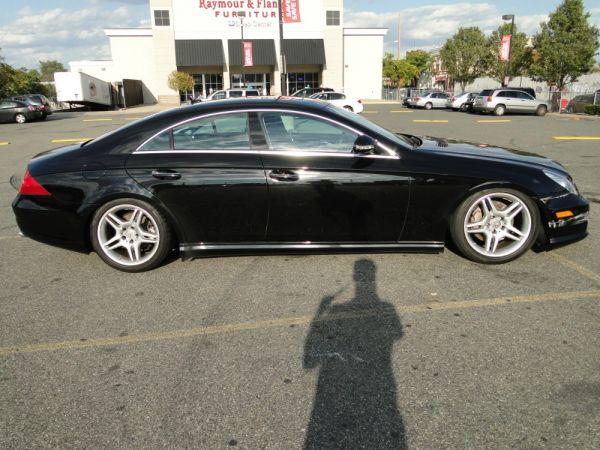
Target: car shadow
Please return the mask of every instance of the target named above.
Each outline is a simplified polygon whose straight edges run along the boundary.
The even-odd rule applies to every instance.
[[[345,303],[334,303],[338,294],[324,297],[310,326],[304,349],[303,365],[306,370],[318,370],[318,379],[311,417],[307,427],[304,449],[341,449],[362,448],[385,449],[407,449],[404,423],[397,405],[397,389],[392,366],[392,354],[394,343],[403,337],[403,331],[400,319],[392,305],[379,298],[376,289],[376,265],[372,260],[362,259],[355,263],[354,274],[356,288],[355,297]]]

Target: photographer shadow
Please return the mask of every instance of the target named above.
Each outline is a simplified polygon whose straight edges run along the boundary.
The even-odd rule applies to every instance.
[[[355,297],[346,303],[334,304],[335,295],[323,298],[311,324],[305,344],[303,363],[306,370],[318,369],[319,373],[312,414],[307,429],[304,449],[349,449],[362,448],[385,449],[406,449],[406,444],[403,420],[397,406],[397,390],[391,361],[393,346],[403,335],[401,322],[392,305],[381,300],[376,293],[376,266],[374,262],[364,259],[356,262],[354,267]]]

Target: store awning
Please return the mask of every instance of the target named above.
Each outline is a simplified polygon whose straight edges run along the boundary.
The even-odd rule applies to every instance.
[[[243,66],[243,42],[252,42],[253,52],[253,64],[256,66],[275,66],[277,63],[277,59],[274,41],[267,39],[247,39],[243,41],[236,39],[228,41],[229,61],[229,66]]]
[[[189,66],[223,66],[225,62],[222,42],[219,38],[215,40],[175,40],[176,59],[176,63],[178,67]]]
[[[325,55],[324,42],[322,39],[285,39],[283,42],[283,53],[285,56],[287,65],[325,65],[326,61]]]

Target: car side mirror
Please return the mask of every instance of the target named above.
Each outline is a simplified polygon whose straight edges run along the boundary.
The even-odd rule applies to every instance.
[[[365,155],[373,154],[376,152],[377,144],[376,140],[366,135],[360,135],[356,140],[354,144],[353,151],[355,153]]]

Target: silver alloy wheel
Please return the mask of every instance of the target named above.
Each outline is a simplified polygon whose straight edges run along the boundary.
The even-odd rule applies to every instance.
[[[509,256],[517,252],[527,243],[533,228],[532,215],[527,205],[520,199],[512,194],[499,192],[485,195],[477,199],[468,210],[464,223],[464,233],[469,246],[480,254],[487,257],[498,258]]]
[[[156,221],[149,212],[139,206],[124,204],[115,206],[106,212],[99,221],[97,232],[98,241],[103,252],[112,260],[118,264],[129,266],[137,266],[149,261],[158,251],[160,240],[160,232]]]
[[[26,122],[26,116],[22,114],[17,114],[15,118],[16,122],[20,124],[22,124]]]

